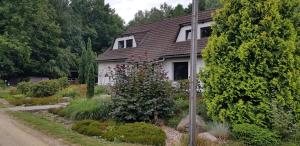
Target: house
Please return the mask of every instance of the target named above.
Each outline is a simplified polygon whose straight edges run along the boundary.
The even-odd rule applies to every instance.
[[[152,23],[144,25],[130,27],[120,36],[114,40],[113,45],[102,54],[97,57],[98,67],[98,85],[105,85],[113,82],[109,75],[109,74],[116,65],[125,63],[133,59],[143,58],[147,57],[147,59],[161,61],[164,69],[167,73],[169,80],[175,81],[184,79],[188,79],[190,69],[190,58],[189,60],[191,45],[191,15],[187,16],[184,16],[162,20],[162,21]],[[212,14],[215,10],[199,11],[198,36],[198,54],[197,69],[199,73],[200,68],[204,66],[201,56],[201,51],[206,45],[208,38],[211,34]]]

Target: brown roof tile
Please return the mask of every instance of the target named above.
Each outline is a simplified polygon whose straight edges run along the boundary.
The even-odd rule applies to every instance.
[[[136,26],[128,28],[126,32],[122,35],[134,35],[135,39],[137,43],[137,48],[127,48],[114,50],[110,48],[102,54],[98,56],[97,61],[104,61],[125,60],[135,58],[142,58],[153,59],[157,59],[168,56],[185,55],[189,56],[191,41],[179,42],[176,43],[176,39],[179,31],[182,25],[190,24],[191,20],[191,15],[187,15],[189,16],[184,16],[162,20],[162,21],[152,23],[145,25]],[[216,10],[206,10],[208,11],[203,11],[199,13],[199,22],[207,22],[212,21],[211,15]],[[198,51],[205,47],[207,42],[207,37],[202,39],[198,40]]]

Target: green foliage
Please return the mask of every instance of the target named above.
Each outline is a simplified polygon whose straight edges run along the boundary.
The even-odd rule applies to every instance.
[[[61,90],[54,95],[57,97],[67,97],[76,98],[80,97],[80,91],[77,86],[69,86],[71,87],[66,88],[62,90]]]
[[[272,107],[270,103],[275,100],[281,105],[286,112],[291,111],[293,118],[299,121],[300,113],[300,55],[299,46],[297,46],[299,35],[297,32],[299,28],[299,23],[296,23],[295,18],[298,14],[300,4],[298,0],[282,0],[254,1],[249,0],[237,1],[224,0],[225,4],[224,8],[218,11],[214,19],[215,23],[213,27],[213,32],[206,47],[203,52],[203,58],[206,66],[201,75],[201,79],[204,83],[204,94],[209,116],[215,121],[227,122],[231,124],[238,123],[248,123],[255,124],[262,127],[272,127]]]
[[[208,111],[207,110],[207,106],[203,99],[197,99],[196,108],[197,108],[196,110],[198,115],[199,115],[206,121],[211,121],[210,117],[207,115]]]
[[[60,90],[64,89],[65,88],[69,85],[67,78],[59,78],[61,79],[47,80],[41,81],[37,83],[26,82],[22,82],[18,84],[17,89],[18,92],[24,94],[28,96],[38,97],[42,97],[51,96],[55,94]]]
[[[17,88],[17,92],[20,93],[25,94],[29,94],[31,92],[32,84],[33,83],[27,82],[20,82],[19,84],[18,82]]]
[[[110,113],[112,108],[112,104],[111,99],[102,99],[98,98],[96,99],[81,99],[73,100],[67,107],[63,109],[63,111],[68,118],[75,120],[84,120],[88,119],[95,120],[101,120],[108,119],[109,117],[109,113]]]
[[[79,20],[79,24],[81,36],[85,41],[89,38],[91,38],[93,51],[97,52],[98,53],[102,53],[106,47],[107,49],[111,44],[112,40],[121,33],[123,32],[123,21],[115,12],[112,8],[110,8],[109,4],[105,4],[103,0],[94,0],[90,1],[84,0],[72,0],[72,2],[70,6],[75,17],[75,18]]]
[[[61,117],[65,117],[66,116],[64,112],[63,113],[63,108],[57,108],[55,109],[49,109],[48,112],[53,114],[58,115]]]
[[[27,106],[44,105],[49,105],[56,104],[60,102],[60,99],[54,97],[38,98],[28,98],[20,97],[22,98],[18,97],[19,98],[13,97],[15,98],[9,98],[8,101],[10,104],[17,106],[21,106],[23,105]]]
[[[99,95],[108,94],[107,88],[109,88],[105,86],[101,86],[99,85],[95,87],[95,95]]]
[[[8,79],[17,77],[36,76],[47,76],[53,78],[68,76],[71,70],[77,69],[77,58],[81,52],[80,45],[81,40],[87,40],[90,36],[94,42],[92,45],[95,51],[100,53],[110,46],[113,39],[123,31],[123,21],[114,11],[109,5],[104,3],[103,0],[95,0],[91,1],[83,0],[72,0],[72,2],[65,0],[38,0],[34,1],[28,0],[1,0],[0,6],[0,79]]]
[[[272,104],[272,122],[271,120],[272,126],[272,131],[276,132],[277,134],[281,136],[281,138],[286,140],[289,139],[296,133],[297,123],[294,122],[297,121],[293,118],[295,118],[292,113],[292,111],[285,109],[283,109],[283,106],[282,106],[275,101],[273,101]]]
[[[17,40],[1,34],[1,31],[0,34],[0,65],[1,63],[0,70],[0,78],[8,77],[14,75],[18,75],[22,74],[24,69],[25,69],[26,65],[28,65],[30,56],[31,49],[26,45]],[[0,15],[0,23],[1,23],[1,14]],[[1,28],[1,24],[0,24],[0,28]],[[1,13],[1,9],[0,12]]]
[[[82,49],[79,65],[79,72],[78,70],[79,74],[79,82],[82,84],[86,83],[86,78],[87,62],[87,54],[86,49],[83,45],[81,48]]]
[[[112,113],[115,118],[122,121],[149,121],[154,120],[155,122],[159,118],[166,118],[172,114],[173,105],[173,101],[170,94],[171,90],[171,86],[167,79],[165,74],[160,64],[155,63],[146,61],[144,62],[134,63],[126,65],[120,65],[116,67],[113,75],[115,84],[114,83],[112,99],[114,104],[114,108]]]
[[[168,3],[162,3],[159,8],[154,7],[149,10],[143,10],[145,11],[140,10],[136,13],[134,19],[129,22],[129,26],[139,25],[159,21],[166,18],[172,18],[174,17],[187,15],[192,13],[192,4],[189,4],[187,8],[185,8],[180,4],[176,5],[178,6],[172,7],[173,6],[166,4]],[[199,10],[201,11],[216,8],[222,7],[220,0],[202,0],[200,1],[199,2]]]
[[[160,128],[150,124],[142,123],[130,123],[122,125],[113,127],[114,128],[109,129],[104,133],[103,138],[108,139],[106,140],[113,141],[118,140],[122,142],[135,143],[143,144],[148,145],[163,146],[165,145],[166,135]]]
[[[82,121],[79,121],[74,123],[72,127],[72,130],[76,131],[81,134],[91,136],[99,136],[103,135],[107,128],[109,128],[110,124],[107,122],[101,122],[90,120],[86,120]]]
[[[6,85],[5,81],[0,79],[0,88],[5,88],[6,86]]]
[[[232,126],[232,133],[235,138],[240,140],[246,144],[248,145],[259,146],[274,145],[278,143],[279,142],[278,137],[276,134],[268,130],[252,124],[237,124]]]

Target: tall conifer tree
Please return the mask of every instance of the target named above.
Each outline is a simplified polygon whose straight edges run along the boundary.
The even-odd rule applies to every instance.
[[[214,19],[213,33],[203,53],[203,56],[206,66],[202,74],[202,80],[205,86],[204,95],[208,109],[208,113],[212,119],[219,121],[228,122],[232,124],[237,123],[251,123],[266,127],[271,127],[272,115],[272,103],[276,103],[288,112],[292,112],[294,121],[300,121],[300,55],[299,46],[295,45],[299,42],[299,0],[224,0],[225,4],[224,8],[218,11]]]

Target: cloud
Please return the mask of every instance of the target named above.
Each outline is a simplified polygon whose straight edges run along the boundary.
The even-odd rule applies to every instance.
[[[106,0],[105,2],[110,4],[110,5],[114,10],[115,8],[116,13],[124,19],[126,23],[127,23],[134,18],[134,14],[139,10],[148,10],[154,7],[158,7],[165,2],[170,5],[175,6],[178,4],[182,4],[183,6],[187,6],[188,4],[192,2],[192,0]]]

